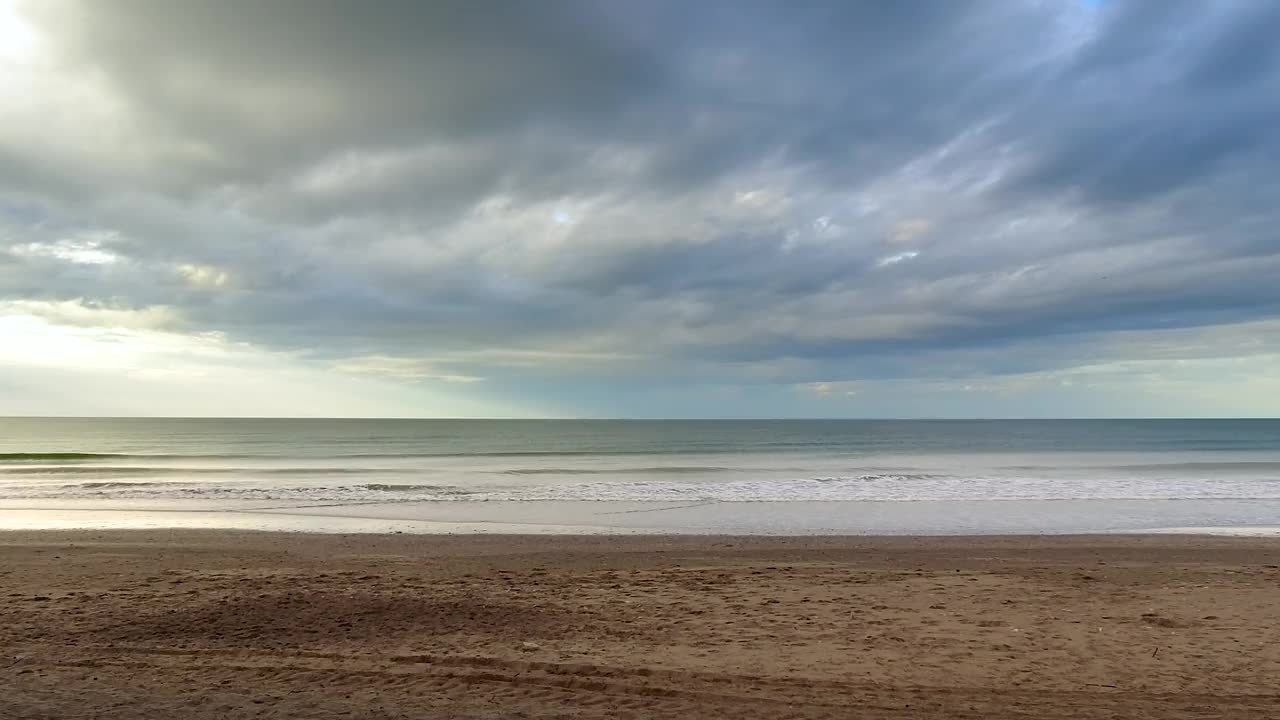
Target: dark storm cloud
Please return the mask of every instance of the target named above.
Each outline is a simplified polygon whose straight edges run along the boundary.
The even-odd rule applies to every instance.
[[[224,1],[171,3],[160,0],[127,0],[107,6],[94,3],[65,3],[41,11],[60,26],[60,38],[72,58],[102,70],[125,97],[142,108],[157,132],[171,132],[212,145],[219,151],[201,168],[213,177],[256,179],[275,162],[297,162],[351,145],[391,146],[433,134],[453,138],[481,136],[519,124],[560,122],[582,115],[609,116],[656,86],[664,70],[651,54],[638,50],[619,24],[606,24],[591,3],[384,2],[363,5],[337,0]]]
[[[1051,19],[1047,13],[992,3],[859,4],[855,3],[660,3],[390,2],[356,8],[344,1],[190,2],[127,0],[109,5],[73,2],[34,4],[35,14],[58,29],[54,39],[69,61],[100,72],[137,112],[142,129],[185,147],[159,149],[150,159],[158,190],[208,190],[207,182],[269,183],[276,175],[359,151],[404,151],[445,142],[468,166],[447,168],[471,192],[509,187],[532,190],[582,161],[583,139],[640,148],[639,178],[682,190],[776,152],[846,178],[869,176],[988,113],[1025,70],[1027,46],[1017,35]],[[441,192],[409,156],[404,158],[404,180]],[[593,177],[565,177],[572,193]]]
[[[1134,2],[1117,4],[1097,37],[1082,49],[1077,60],[1057,80],[1049,104],[1058,107],[1060,117],[1035,139],[1043,145],[1029,171],[1014,176],[1013,183],[1040,189],[1067,188],[1080,191],[1096,203],[1136,201],[1214,179],[1213,175],[1233,163],[1240,167],[1255,164],[1268,183],[1276,181],[1270,169],[1280,155],[1280,139],[1274,129],[1280,122],[1280,58],[1272,40],[1280,22],[1280,7],[1270,3],[1166,3]]]
[[[1280,299],[1276,196],[1280,188],[1280,55],[1270,40],[1280,29],[1280,12],[1268,3],[1056,2],[658,2],[118,2],[29,3],[25,11],[45,33],[54,74],[0,141],[0,209],[0,243],[0,299],[83,300],[123,308],[171,305],[187,327],[333,358],[356,355],[479,358],[464,374],[486,374],[495,347],[572,366],[575,357],[644,356],[649,366],[778,364],[783,381],[925,372],[932,353],[978,352],[987,371],[1026,372],[1081,360],[1061,349],[1059,338],[1225,324],[1275,316]],[[44,128],[34,108],[48,106],[66,113]]]

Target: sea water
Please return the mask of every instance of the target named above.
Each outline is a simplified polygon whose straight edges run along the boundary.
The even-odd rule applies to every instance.
[[[0,527],[200,526],[327,530],[482,530],[801,533],[1105,532],[1187,528],[1256,529],[1280,524],[1280,420],[387,420],[0,418]]]

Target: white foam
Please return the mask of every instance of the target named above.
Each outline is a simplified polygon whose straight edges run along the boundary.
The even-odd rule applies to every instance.
[[[674,502],[900,502],[1005,500],[1149,500],[1280,499],[1280,459],[1276,452],[1127,453],[964,453],[861,456],[829,453],[608,455],[362,458],[230,458],[225,461],[129,457],[127,462],[96,458],[73,462],[53,459],[0,465],[0,499],[28,499],[245,501],[284,503],[607,501]]]
[[[1280,526],[1243,526],[1239,527],[1227,526],[1206,526],[1202,527],[1175,527],[1148,529],[1139,531],[1144,534],[1184,534],[1230,536],[1259,537],[1269,537],[1280,536]]]
[[[885,473],[799,478],[780,477],[735,479],[732,473],[712,476],[652,479],[613,476],[585,481],[578,476],[543,478],[528,483],[506,479],[431,476],[429,483],[410,476],[369,483],[367,477],[335,485],[330,477],[214,482],[133,482],[121,480],[74,483],[10,484],[0,486],[0,499],[235,500],[344,503],[437,501],[442,502],[514,501],[769,502],[894,502],[996,500],[1153,500],[1280,499],[1280,481],[1229,476],[1219,478],[1138,476],[1102,477],[1029,477],[1007,476],[967,477],[937,474]]]

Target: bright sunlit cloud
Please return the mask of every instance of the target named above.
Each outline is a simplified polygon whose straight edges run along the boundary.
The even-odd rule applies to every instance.
[[[39,49],[40,38],[36,30],[23,15],[18,0],[0,0],[0,69],[6,63],[17,64],[29,61],[35,56]]]
[[[157,414],[326,417],[350,415],[379,416],[416,416],[427,406],[438,416],[525,416],[531,411],[502,403],[453,396],[423,387],[408,389],[392,384],[350,378],[293,355],[268,352],[217,333],[185,334],[156,328],[174,323],[170,311],[160,308],[132,311],[7,303],[0,305],[0,391],[5,390],[3,379],[21,379],[23,385],[41,381],[57,388],[47,405],[29,388],[10,388],[8,413],[41,415],[73,413],[76,405],[93,414]],[[434,380],[467,382],[475,379],[445,377]]]
[[[918,257],[920,253],[916,251],[906,251],[901,253],[882,258],[876,262],[878,267],[885,267],[903,262]]]

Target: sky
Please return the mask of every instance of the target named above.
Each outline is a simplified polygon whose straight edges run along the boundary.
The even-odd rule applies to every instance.
[[[686,417],[1280,416],[1280,31],[1280,2],[1176,0],[646,1],[0,0],[0,415]]]

